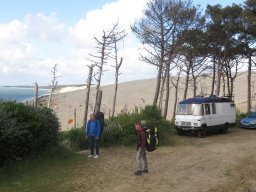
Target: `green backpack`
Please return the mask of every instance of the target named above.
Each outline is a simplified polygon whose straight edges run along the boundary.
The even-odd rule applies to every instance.
[[[159,143],[159,133],[158,128],[154,127],[150,128],[146,128],[145,133],[146,131],[146,148],[148,152],[152,152],[153,151],[158,147]]]

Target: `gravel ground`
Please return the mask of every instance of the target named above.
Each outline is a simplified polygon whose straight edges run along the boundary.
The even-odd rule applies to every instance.
[[[77,179],[71,181],[66,185],[76,186],[74,191],[81,191],[130,192],[143,191],[147,192],[152,191],[171,192],[184,192],[188,191],[192,192],[223,191],[252,191],[256,189],[256,184],[254,178],[255,175],[251,175],[252,178],[245,178],[241,184],[239,179],[242,177],[240,172],[244,165],[248,167],[251,162],[256,161],[255,153],[256,145],[255,139],[256,137],[256,130],[232,129],[226,134],[213,134],[209,135],[205,138],[199,138],[192,136],[174,136],[176,145],[168,147],[160,147],[155,151],[147,154],[149,165],[149,173],[139,176],[134,176],[135,166],[135,149],[125,148],[102,149],[100,155],[100,159],[89,159],[86,167],[77,167]],[[87,158],[87,151],[84,152],[85,158]],[[255,169],[253,165],[251,169]]]

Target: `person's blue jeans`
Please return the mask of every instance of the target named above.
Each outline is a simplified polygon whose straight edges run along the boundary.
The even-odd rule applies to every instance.
[[[91,155],[94,155],[94,146],[96,149],[96,155],[99,155],[99,139],[96,139],[96,136],[89,136],[90,144]]]

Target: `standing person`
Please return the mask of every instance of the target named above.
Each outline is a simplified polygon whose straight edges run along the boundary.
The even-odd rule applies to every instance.
[[[142,175],[142,173],[148,173],[148,165],[146,155],[146,135],[145,130],[142,126],[139,122],[135,124],[135,127],[137,135],[137,150],[136,161],[137,171],[133,174],[138,175]],[[144,166],[142,170],[142,167],[142,160]]]
[[[86,139],[89,139],[90,145],[90,155],[87,157],[92,158],[90,157],[98,158],[99,156],[99,138],[101,130],[100,122],[96,119],[94,114],[90,114],[90,119],[87,124],[86,131]],[[96,149],[96,154],[94,157],[94,145]]]

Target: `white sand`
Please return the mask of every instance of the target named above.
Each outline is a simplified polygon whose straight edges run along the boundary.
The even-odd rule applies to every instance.
[[[73,92],[74,91],[86,89],[86,86],[74,87],[70,86],[72,87],[66,87],[62,88],[55,92],[58,94],[60,93]]]

